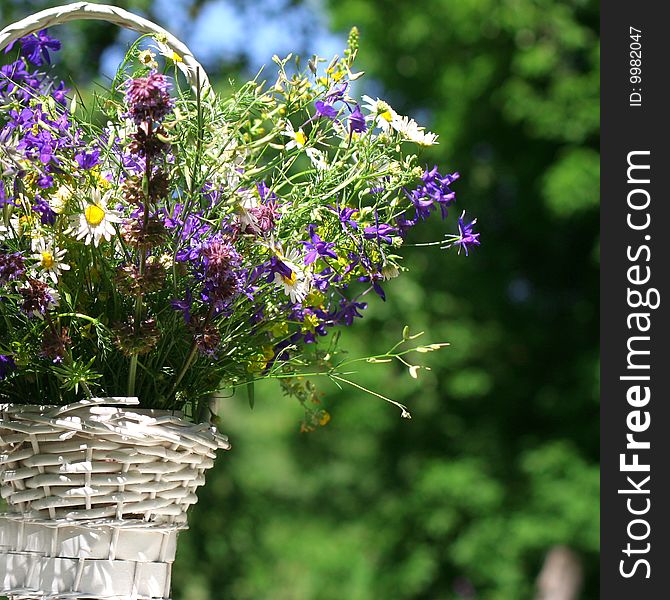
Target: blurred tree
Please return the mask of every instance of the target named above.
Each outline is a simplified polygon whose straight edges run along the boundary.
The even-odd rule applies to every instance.
[[[81,21],[74,24],[61,25],[55,34],[61,39],[67,40],[59,56],[59,70],[70,75],[69,81],[81,85],[91,80],[99,71],[101,57],[104,51],[118,40],[120,29],[99,21]],[[0,0],[0,24],[4,26],[42,10],[71,2],[55,0]],[[110,4],[147,16],[150,20],[158,18],[151,12],[152,0],[116,0]]]

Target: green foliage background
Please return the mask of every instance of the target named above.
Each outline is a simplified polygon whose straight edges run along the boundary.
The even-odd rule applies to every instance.
[[[439,134],[441,143],[425,160],[462,173],[456,196],[479,221],[483,246],[468,259],[446,256],[436,249],[412,249],[407,260],[413,271],[387,286],[389,302],[372,304],[364,321],[344,335],[352,354],[365,355],[384,349],[399,338],[404,323],[427,332],[428,341],[449,341],[451,347],[431,357],[432,372],[416,383],[402,370],[374,364],[356,380],[410,406],[414,420],[404,421],[391,406],[351,389],[325,388],[324,405],[334,417],[328,426],[312,434],[297,433],[301,410],[271,385],[256,389],[256,407],[252,413],[241,396],[221,401],[222,429],[230,435],[234,451],[221,456],[192,515],[190,531],[182,535],[172,596],[186,600],[410,600],[516,600],[533,597],[533,585],[547,550],[565,543],[578,553],[585,570],[584,600],[598,598],[597,556],[599,547],[598,328],[599,75],[598,4],[595,0],[431,0],[409,3],[386,0],[332,0],[325,6],[333,30],[344,33],[357,24],[362,34],[359,64],[369,75],[357,92],[384,95],[399,112],[415,116]],[[115,40],[116,31],[98,23],[67,28],[66,67],[79,81],[95,71],[101,51]],[[1,23],[57,3],[0,0]],[[163,21],[150,1],[115,2]],[[444,226],[437,217],[414,241],[441,238]],[[207,70],[224,80],[232,64],[213,64]],[[209,1],[186,2],[193,16]],[[259,1],[255,16],[262,19],[264,2]],[[245,66],[243,52],[233,67]]]

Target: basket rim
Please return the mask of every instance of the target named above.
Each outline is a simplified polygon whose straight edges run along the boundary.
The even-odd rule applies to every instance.
[[[4,50],[10,44],[22,37],[52,26],[76,20],[101,20],[144,34],[159,35],[164,38],[168,47],[179,55],[187,68],[185,74],[193,91],[197,95],[210,93],[212,89],[206,72],[187,45],[163,27],[141,16],[116,6],[83,1],[53,7],[37,12],[4,27],[0,32],[0,50]]]

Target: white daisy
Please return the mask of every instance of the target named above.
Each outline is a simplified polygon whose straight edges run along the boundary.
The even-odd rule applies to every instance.
[[[436,140],[438,140],[439,135],[429,131],[422,131],[419,135],[414,141],[418,144],[422,146],[430,146],[440,143]]]
[[[387,103],[379,98],[373,99],[369,96],[365,95],[362,97],[363,103],[363,107],[367,109],[370,114],[371,118],[375,125],[385,132],[389,131],[391,124],[396,117],[397,119],[397,114],[393,108]]]
[[[328,164],[325,157],[325,154],[321,151],[315,148],[307,148],[305,151],[311,162],[314,167],[318,170],[324,170],[328,168]]]
[[[70,231],[74,232],[74,227],[77,227],[76,236],[78,240],[84,239],[84,243],[88,245],[92,243],[96,248],[99,244],[102,237],[108,242],[115,233],[113,224],[122,222],[118,212],[108,208],[107,204],[112,194],[111,190],[101,197],[99,189],[95,188],[92,193],[89,201],[84,203],[83,212],[79,215],[73,216],[73,226]]]
[[[292,139],[285,145],[285,149],[288,150],[298,147],[296,148],[302,149],[306,145],[307,141],[307,136],[300,127],[297,132],[295,131],[292,124],[288,121],[286,121],[284,130],[282,131],[282,135],[286,136]]]
[[[158,64],[155,60],[156,55],[149,49],[145,49],[138,53],[138,62],[147,67],[151,69],[158,69]]]
[[[165,43],[157,39],[155,47],[161,55],[171,60],[176,67],[188,78],[191,74],[191,70],[185,63],[183,57]]]
[[[292,273],[290,277],[288,277],[275,273],[274,283],[283,289],[284,293],[289,296],[293,303],[302,303],[309,292],[311,288],[311,278],[308,273],[296,265],[284,260],[283,262],[291,269]]]
[[[295,249],[285,252],[280,243],[271,238],[270,240],[258,242],[267,248],[292,271],[290,276],[285,276],[279,273],[275,273],[274,278],[274,283],[283,290],[293,303],[301,303],[309,293],[312,285],[312,274],[303,266],[303,258],[299,250]]]
[[[38,270],[38,275],[42,275],[48,277],[56,284],[59,276],[62,271],[70,270],[70,266],[62,261],[66,251],[50,245],[42,238],[37,241],[35,249],[36,253],[31,256],[39,262],[37,266]]]
[[[436,144],[438,136],[434,133],[425,131],[424,127],[419,126],[417,122],[409,117],[396,115],[391,123],[391,127],[399,133],[409,141],[416,143],[423,146],[430,146]]]

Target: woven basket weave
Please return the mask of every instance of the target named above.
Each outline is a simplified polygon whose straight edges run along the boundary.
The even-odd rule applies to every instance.
[[[206,425],[193,425],[165,411],[137,410],[129,407],[138,403],[137,398],[110,398],[85,401],[63,407],[0,405],[0,492],[12,512],[0,516],[0,590],[16,598],[164,598],[169,595],[171,567],[175,557],[177,532],[186,526],[186,510],[197,501],[196,489],[204,483],[204,472],[212,467],[216,450],[230,448],[227,438]]]
[[[131,409],[138,401],[134,398],[93,399],[64,407],[0,405],[0,492],[12,512],[0,516],[0,590],[16,598],[168,598],[172,563],[175,557],[177,532],[186,526],[186,510],[197,501],[196,489],[204,483],[204,472],[212,467],[216,449],[230,449],[227,438],[206,425],[193,425],[167,412]]]
[[[204,472],[212,467],[217,449],[230,449],[227,438],[208,426],[188,423],[172,413],[130,408],[138,402],[136,398],[108,398],[87,400],[67,407],[0,405],[0,493],[11,511],[0,516],[0,594],[6,594],[13,600],[34,599],[143,600],[168,598],[178,530],[186,528],[186,510],[197,501],[196,489],[204,483]],[[79,19],[103,20],[145,34],[157,34],[182,58],[193,92],[203,95],[212,91],[206,74],[186,45],[158,25],[117,7],[83,2],[47,9],[0,30],[0,51],[19,38],[51,26]]]

